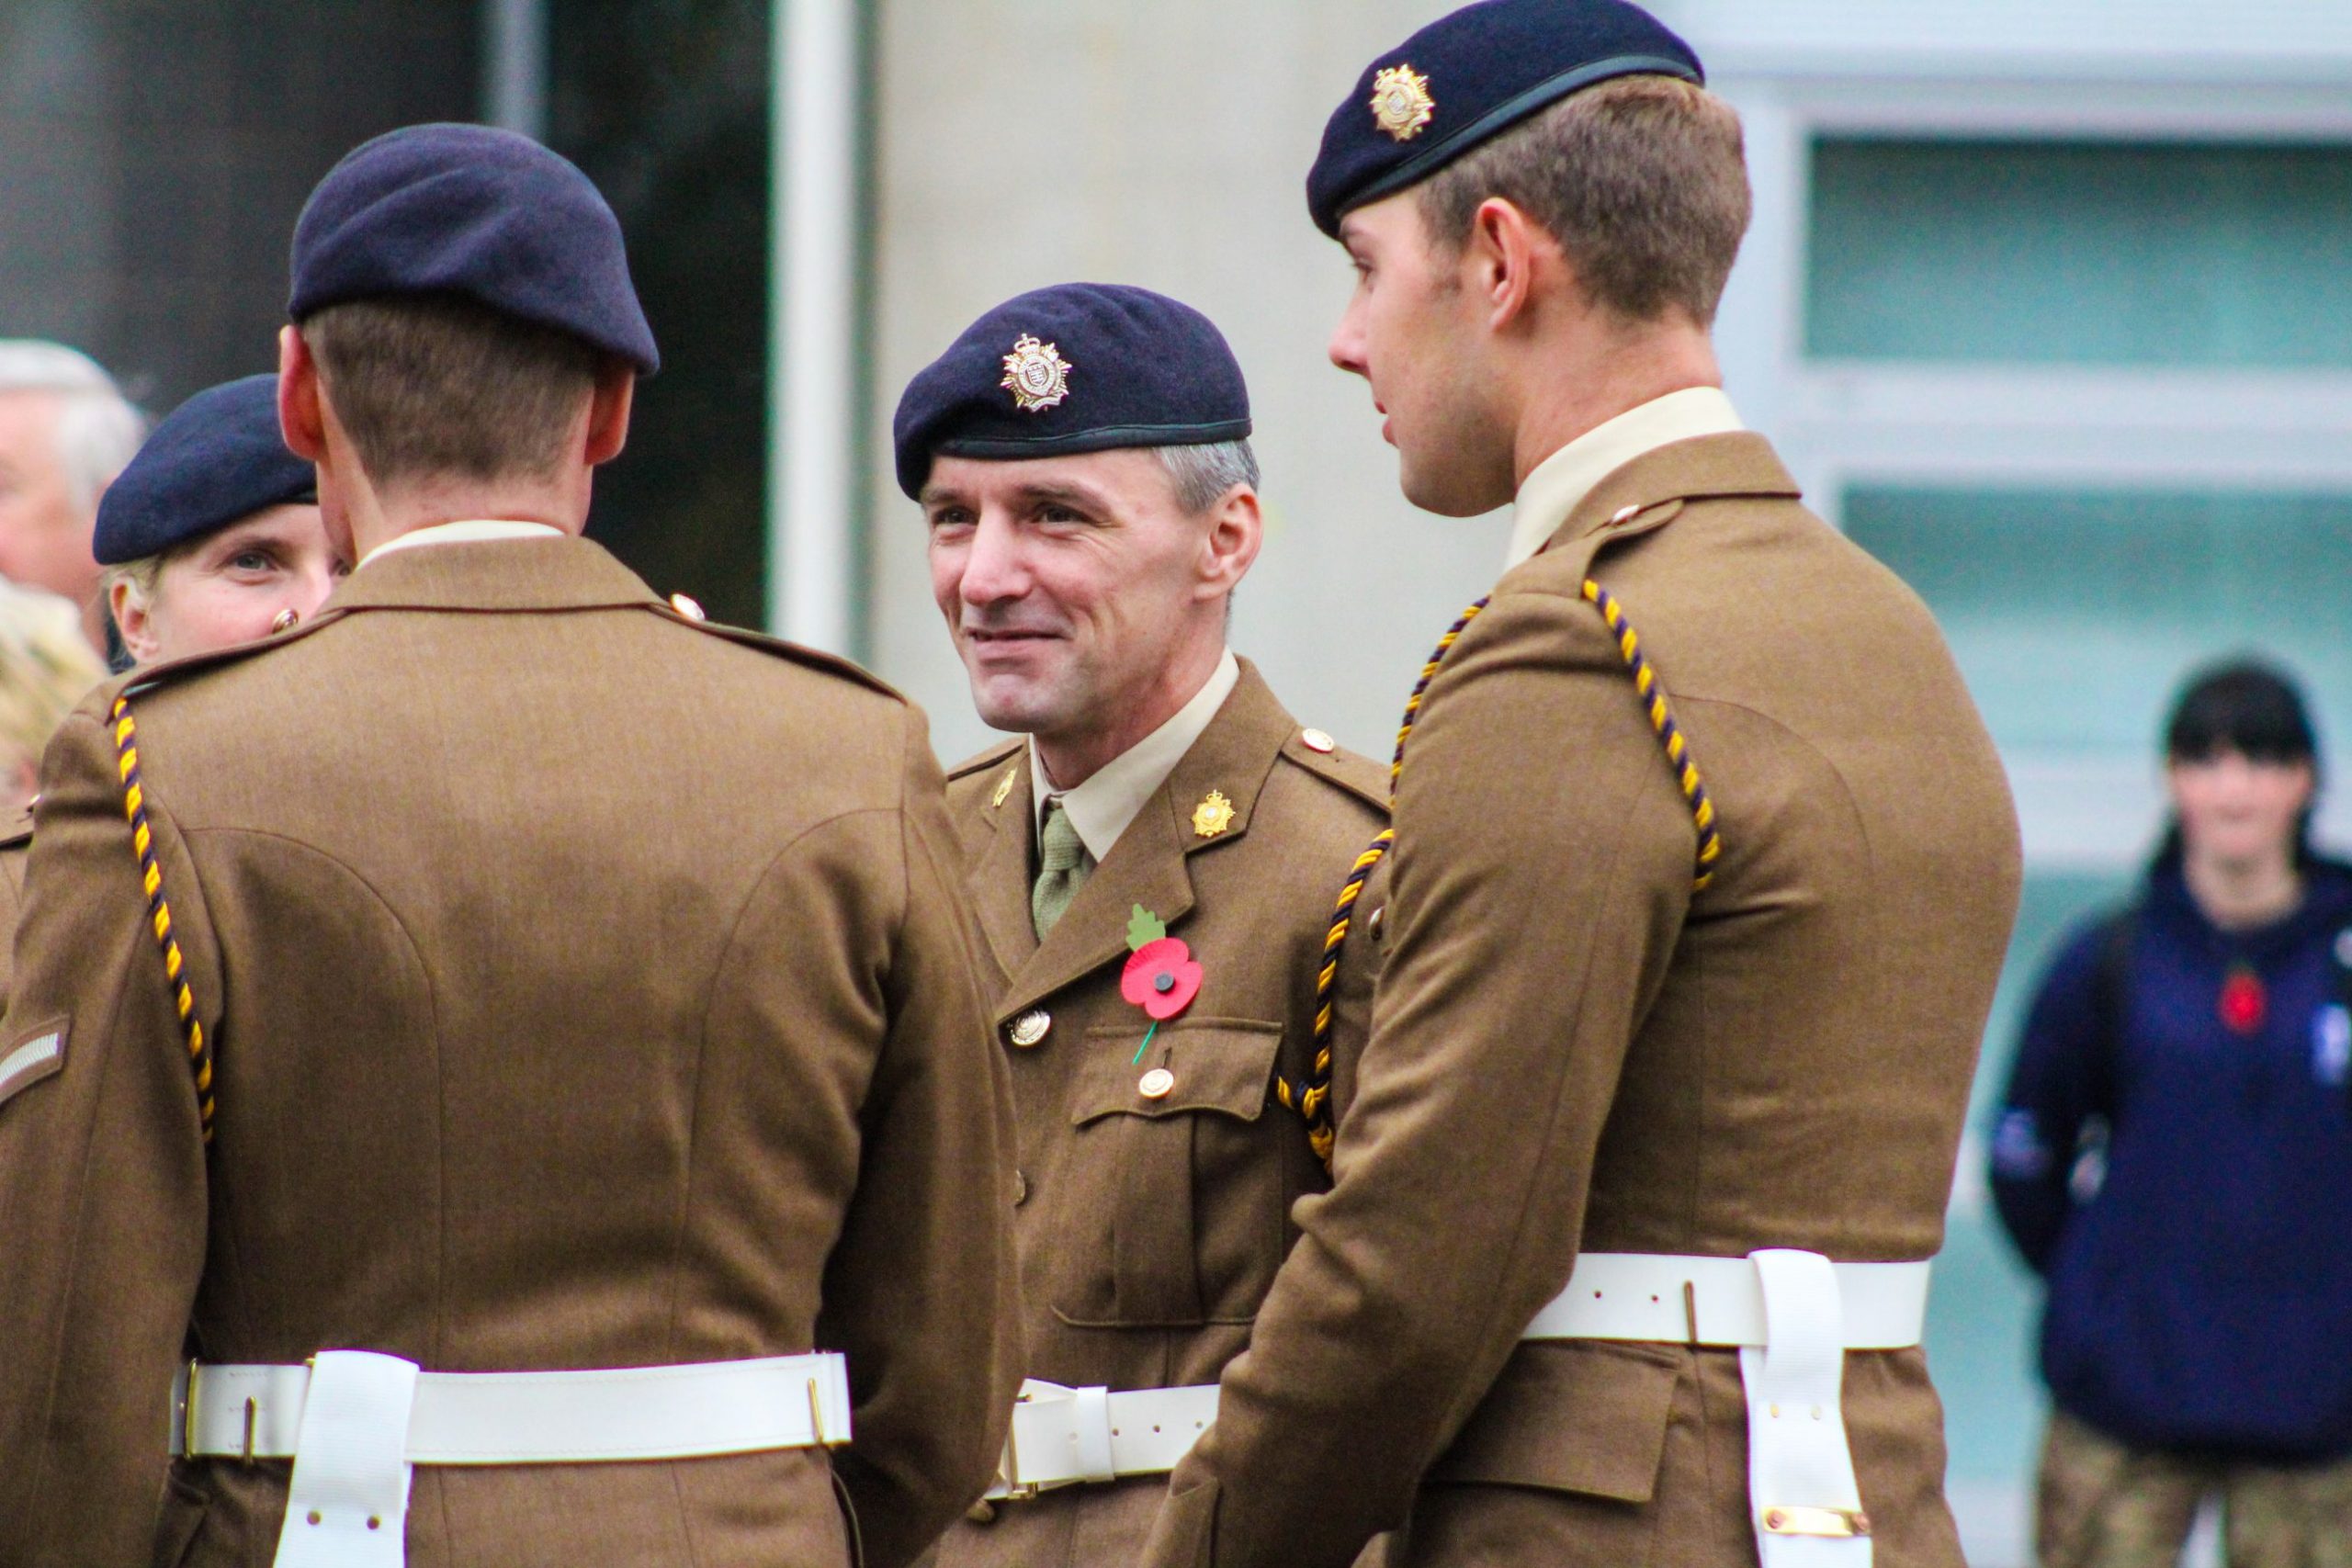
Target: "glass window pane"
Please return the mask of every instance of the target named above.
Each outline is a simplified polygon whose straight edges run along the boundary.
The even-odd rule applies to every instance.
[[[2352,738],[2352,594],[2345,591],[2352,556],[2352,496],[1863,487],[1846,494],[1847,533],[1910,583],[1935,611],[1989,726],[2005,751],[2107,752],[2154,761],[2158,729],[2175,688],[2189,666],[2232,651],[2255,650],[2279,660],[2306,682],[2325,746]]]
[[[2352,147],[1822,139],[1814,145],[1806,339],[1813,355],[1877,359],[2257,367],[2352,367]]]

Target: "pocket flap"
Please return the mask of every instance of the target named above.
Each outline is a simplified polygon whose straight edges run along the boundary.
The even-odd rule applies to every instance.
[[[1099,1026],[1087,1032],[1084,1046],[1086,1061],[1071,1086],[1071,1122],[1080,1125],[1117,1112],[1152,1118],[1208,1110],[1248,1122],[1259,1118],[1271,1098],[1272,1074],[1283,1031],[1280,1023],[1248,1020],[1205,1019],[1196,1021],[1180,1020],[1157,1030],[1141,1062],[1134,1061],[1134,1051],[1149,1021],[1125,1028]]]
[[[1632,1503],[1648,1502],[1655,1491],[1676,1388],[1690,1353],[1679,1348],[1600,1341],[1532,1341],[1520,1345],[1463,1431],[1430,1472],[1430,1481],[1493,1483],[1543,1487]]]

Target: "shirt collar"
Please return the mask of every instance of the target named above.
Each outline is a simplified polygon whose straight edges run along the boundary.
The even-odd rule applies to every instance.
[[[395,536],[373,547],[358,561],[359,568],[386,554],[407,548],[440,544],[555,536],[564,536],[564,531],[548,525],[533,522],[501,520],[467,520],[425,526]]]
[[[1719,388],[1699,387],[1671,392],[1613,417],[1554,453],[1530,472],[1517,492],[1506,570],[1536,555],[1583,501],[1610,473],[1648,452],[1683,439],[1741,431],[1744,427],[1729,399]]]
[[[1099,863],[1202,735],[1238,682],[1240,667],[1228,649],[1199,691],[1162,725],[1070,790],[1048,794],[1049,781],[1033,738],[1029,740],[1033,809],[1040,836],[1046,802],[1058,797],[1088,852]]]

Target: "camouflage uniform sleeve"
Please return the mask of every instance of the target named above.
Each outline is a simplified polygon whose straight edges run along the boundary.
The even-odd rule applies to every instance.
[[[173,1374],[181,1358],[206,1249],[207,1173],[195,1082],[126,824],[110,728],[85,712],[68,720],[45,757],[40,834],[27,875],[27,917],[16,938],[16,987],[0,1042],[0,1251],[10,1280],[0,1303],[0,1563],[146,1561],[167,1465],[164,1443]],[[192,868],[161,801],[146,801],[165,891],[205,1027],[215,1025],[217,998]]]

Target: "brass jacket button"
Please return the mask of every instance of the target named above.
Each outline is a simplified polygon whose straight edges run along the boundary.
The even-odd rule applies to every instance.
[[[1033,1010],[1020,1015],[1009,1026],[1008,1034],[1012,1044],[1023,1049],[1035,1047],[1045,1039],[1051,1026],[1051,1016],[1043,1010]]]
[[[1137,1084],[1138,1093],[1144,1098],[1157,1100],[1166,1097],[1175,1086],[1175,1076],[1166,1067],[1155,1067],[1144,1074]]]

